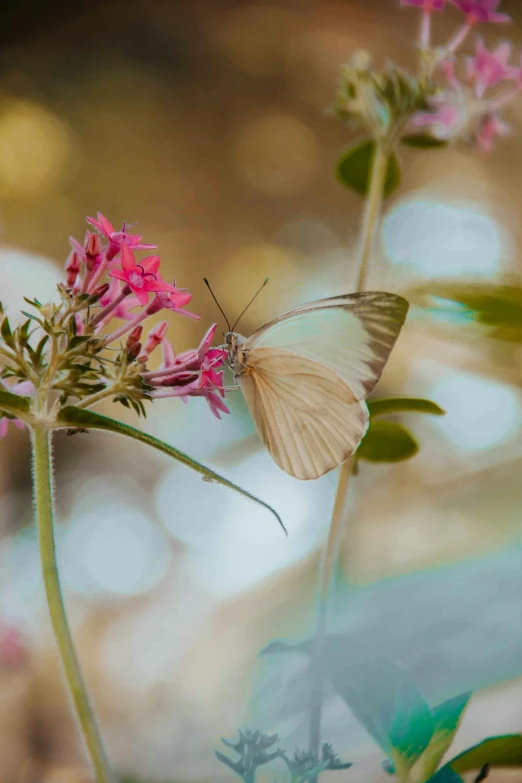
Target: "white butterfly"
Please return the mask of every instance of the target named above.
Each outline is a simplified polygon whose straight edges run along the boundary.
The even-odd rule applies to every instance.
[[[366,292],[323,299],[306,304],[284,313],[262,327],[248,339],[231,330],[225,337],[231,366],[255,422],[259,435],[277,465],[292,476],[301,479],[314,479],[335,468],[355,451],[368,428],[369,416],[365,399],[377,383],[404,322],[409,305],[401,296],[381,292]]]

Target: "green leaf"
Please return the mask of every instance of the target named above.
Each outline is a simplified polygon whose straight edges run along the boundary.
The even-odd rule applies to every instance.
[[[14,342],[8,318],[4,317],[1,324],[0,329],[0,333],[2,338],[6,345],[10,347],[14,347]]]
[[[407,293],[413,302],[438,315],[448,314],[448,319],[454,320],[456,316],[469,322],[473,322],[489,328],[489,336],[506,341],[522,342],[522,287],[515,285],[500,285],[465,282],[457,283],[435,283],[419,288],[412,289]]]
[[[10,392],[0,389],[0,412],[3,411],[16,417],[16,418],[27,419],[30,408],[31,398],[16,395]]]
[[[209,480],[214,481],[233,490],[264,507],[274,515],[283,529],[287,533],[281,518],[271,506],[190,457],[184,453],[156,438],[121,422],[94,412],[73,406],[67,406],[59,412],[55,425],[59,428],[70,428],[97,429],[109,431],[126,436],[147,444],[191,468]]]
[[[405,412],[410,413],[416,412],[434,415],[444,415],[445,411],[432,401],[420,398],[381,398],[368,401],[368,406],[371,417],[375,417],[385,415]]]
[[[361,195],[366,196],[369,189],[371,170],[375,149],[375,142],[371,140],[365,140],[344,153],[337,163],[336,172],[338,180],[344,185],[356,191]],[[393,154],[389,156],[387,172],[384,187],[384,198],[388,198],[400,183],[400,167],[397,157]]]
[[[445,765],[432,777],[431,777],[427,783],[463,783],[462,779],[449,765]]]
[[[409,134],[401,138],[401,143],[407,146],[424,149],[433,148],[443,148],[448,146],[449,142],[443,139],[438,139],[426,133],[419,133],[417,134]]]
[[[451,745],[471,696],[471,692],[467,692],[446,701],[431,709],[434,725],[434,730],[430,743],[416,763],[412,772],[412,778],[417,781],[427,781],[435,774],[444,755]]]
[[[370,426],[356,452],[356,460],[362,459],[372,462],[394,462],[406,460],[415,455],[418,450],[418,445],[412,434],[401,423],[386,421],[370,421]]]
[[[460,754],[448,763],[452,769],[460,774],[473,770],[480,770],[486,763],[493,767],[510,767],[515,768],[522,767],[522,734],[513,734],[489,738],[477,745]]]
[[[396,766],[412,767],[429,743],[433,732],[434,724],[430,709],[415,685],[401,669],[390,661],[377,655],[369,648],[362,645],[346,634],[328,634],[324,641],[321,669],[355,716],[386,754],[392,755]],[[311,655],[314,641],[294,646],[278,640],[269,645],[263,652],[267,654],[296,652]]]

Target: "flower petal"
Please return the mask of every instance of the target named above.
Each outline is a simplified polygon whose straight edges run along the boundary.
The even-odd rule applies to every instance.
[[[129,273],[135,268],[136,264],[135,258],[133,253],[130,249],[126,244],[122,244],[121,249],[121,260],[122,268],[125,272]]]

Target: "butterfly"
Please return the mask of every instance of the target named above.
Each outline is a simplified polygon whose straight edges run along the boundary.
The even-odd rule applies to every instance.
[[[398,295],[382,292],[364,292],[321,299],[287,311],[266,324],[248,338],[234,331],[240,319],[268,282],[268,277],[231,326],[208,281],[203,279],[230,329],[224,336],[230,365],[237,385],[241,389],[262,441],[278,466],[294,477],[305,480],[317,478],[338,466],[354,453],[368,428],[369,414],[365,400],[378,381],[406,318],[409,306],[407,301]]]
[[[318,478],[343,462],[356,450],[368,427],[369,415],[365,400],[378,381],[405,320],[409,305],[401,296],[383,292],[364,292],[322,299],[289,310],[266,324],[247,338],[232,330],[225,335],[230,365],[265,446],[278,466],[294,477],[305,480]]]

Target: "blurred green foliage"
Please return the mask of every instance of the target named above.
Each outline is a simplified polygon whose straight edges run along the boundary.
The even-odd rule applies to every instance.
[[[522,342],[522,287],[508,284],[500,285],[489,283],[474,283],[462,281],[452,282],[431,283],[427,285],[410,289],[407,294],[412,303],[438,314],[454,314],[456,304],[469,316],[469,320],[488,328],[490,336],[496,339],[512,342]]]
[[[371,140],[365,140],[349,149],[342,155],[337,164],[336,171],[337,177],[340,183],[363,196],[367,195],[369,189],[372,164],[375,152],[375,142]],[[400,183],[401,175],[399,161],[393,153],[389,158],[384,190],[384,198],[390,196]]]

